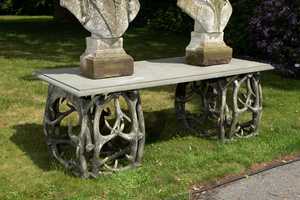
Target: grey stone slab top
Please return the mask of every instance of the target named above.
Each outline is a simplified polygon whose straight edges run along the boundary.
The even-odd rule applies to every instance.
[[[274,69],[271,65],[263,63],[249,61],[237,59],[232,59],[230,63],[228,64],[217,65],[204,67],[185,64],[185,57],[176,57],[174,58],[160,59],[156,60],[140,61],[134,62],[134,73],[132,76],[128,76],[100,79],[92,79],[85,77],[80,74],[80,68],[67,68],[44,70],[34,72],[33,75],[38,78],[62,89],[78,97],[99,94],[138,89],[160,86],[172,84],[217,78],[241,74],[250,73]]]

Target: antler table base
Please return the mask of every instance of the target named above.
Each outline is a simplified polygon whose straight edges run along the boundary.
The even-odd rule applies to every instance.
[[[176,88],[175,103],[176,118],[180,125],[198,134],[202,137],[216,139],[224,142],[234,140],[232,136],[245,137],[249,137],[259,135],[258,130],[262,112],[262,93],[260,81],[260,76],[259,72],[241,75],[237,75],[229,77],[225,77],[216,79],[204,80],[199,83],[195,82],[189,83],[179,83]],[[188,103],[201,106],[197,113],[192,113],[187,111]],[[247,120],[242,123],[238,122],[246,111],[249,111],[252,115],[251,119]],[[206,128],[208,124],[214,125],[215,129]],[[231,93],[231,101],[227,100]],[[187,89],[189,85],[191,89]]]
[[[102,94],[93,96],[79,97],[73,95],[50,84],[48,94],[44,118],[44,131],[49,153],[54,157],[62,164],[76,175],[82,178],[97,177],[114,172],[140,166],[142,157],[145,139],[145,132],[144,119],[138,90],[112,93],[107,95]],[[62,120],[67,119],[71,114],[77,112],[78,116],[78,122],[79,128],[76,134],[73,130],[73,124],[71,120],[67,129],[62,124]],[[125,114],[121,108],[120,103],[121,98],[126,102],[129,114]],[[115,111],[115,119],[109,119],[112,113],[108,105],[111,101]]]
[[[262,111],[262,95],[259,72],[274,69],[268,64],[237,59],[233,59],[227,64],[204,67],[195,66],[186,64],[184,57],[170,58],[146,61],[135,61],[134,66],[134,74],[130,76],[118,77],[106,79],[90,79],[81,75],[79,67],[73,68],[65,68],[36,71],[33,75],[49,84],[44,120],[44,131],[49,152],[57,160],[76,175],[82,178],[97,177],[115,172],[140,166],[145,140],[145,129],[143,113],[138,89],[154,87],[173,84],[177,84],[175,103],[176,116],[178,121],[181,125],[203,137],[226,141],[232,141],[234,136],[243,137],[249,137],[257,135]]]

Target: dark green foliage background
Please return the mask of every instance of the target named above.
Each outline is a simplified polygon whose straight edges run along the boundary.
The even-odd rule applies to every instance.
[[[50,0],[1,0],[0,5],[0,15],[51,15],[52,13],[52,1]]]
[[[294,64],[300,62],[300,56],[287,52],[284,58],[280,58],[273,52],[272,54],[268,53],[266,49],[260,49],[256,46],[256,42],[261,40],[266,41],[263,37],[258,38],[253,35],[259,35],[263,36],[263,31],[266,29],[254,30],[250,23],[251,17],[255,16],[255,9],[268,0],[256,0],[252,1],[244,0],[230,0],[231,4],[233,8],[233,12],[229,22],[224,32],[224,39],[227,45],[233,48],[233,57],[248,59],[272,63],[274,66],[283,65],[290,63]],[[176,6],[177,0],[139,0],[141,8],[135,20],[131,22],[130,27],[135,27],[148,28],[149,30],[158,31],[166,33],[174,33],[183,35],[185,37],[189,37],[190,32],[193,31],[194,20]],[[52,6],[52,1],[48,0],[2,0],[0,3],[0,15],[51,15],[53,10]],[[276,23],[284,30],[300,30],[299,27],[300,16],[298,13],[298,23],[295,25],[291,25],[284,19],[276,18]],[[298,48],[290,45],[297,45],[290,42],[285,42],[278,51],[278,52],[284,49]],[[284,1],[288,5],[292,5],[296,8],[300,6],[299,1]],[[272,38],[286,34],[281,30],[280,34],[276,29],[275,35],[271,35],[269,39],[272,42]],[[263,27],[265,28],[269,26],[269,22],[266,22]],[[300,31],[298,31],[298,36],[295,38],[300,38]]]

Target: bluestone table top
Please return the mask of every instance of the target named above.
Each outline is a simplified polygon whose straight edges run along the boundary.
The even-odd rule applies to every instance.
[[[134,74],[130,76],[117,77],[101,79],[91,79],[81,75],[79,67],[73,68],[67,68],[44,70],[34,72],[33,75],[38,78],[62,89],[78,97],[122,91],[146,88],[187,82],[217,78],[262,71],[274,69],[271,65],[262,63],[237,59],[232,59],[229,64],[216,65],[204,67],[185,64],[185,57],[176,57],[174,58],[161,59],[144,61],[138,61],[134,62]]]

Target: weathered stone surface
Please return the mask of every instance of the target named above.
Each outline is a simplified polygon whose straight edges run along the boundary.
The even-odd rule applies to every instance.
[[[221,47],[226,46],[225,42],[223,40],[224,34],[223,32],[219,33],[205,33],[194,31],[191,34],[191,41],[189,45],[188,44],[187,49],[191,51],[192,50],[200,48],[211,47]]]
[[[192,51],[187,50],[186,53],[186,63],[189,64],[195,65],[206,66],[229,63],[232,57],[232,48],[225,46],[223,47],[213,47],[199,48]]]
[[[127,76],[133,74],[133,59],[131,56],[127,55],[123,48],[123,38],[109,39],[104,39],[94,36],[86,38],[87,47],[86,51],[80,58],[80,68],[81,74],[90,78],[96,79],[112,77],[119,76]]]
[[[187,48],[186,49],[186,63],[189,64],[204,66],[229,63],[232,57],[232,48],[228,47],[223,40],[223,33],[207,33],[195,32],[195,31],[191,33],[191,41]]]
[[[136,16],[140,8],[139,0],[60,0],[60,4],[71,12],[87,30],[91,32],[93,35],[86,40],[87,47],[85,52],[80,58],[80,67],[82,75],[95,79],[118,76],[125,76],[133,74],[133,58],[126,54],[123,48],[123,41],[121,37],[128,28],[129,24]]]
[[[119,76],[125,76],[132,75],[133,73],[133,59],[129,55],[125,55],[122,57],[101,57],[103,58],[96,57],[92,57],[90,56],[86,58],[86,63],[87,63],[85,67],[81,67],[81,74],[87,77],[94,79],[107,78]]]
[[[62,89],[76,96],[84,97],[85,96],[123,91],[162,86],[171,84],[197,81],[237,75],[251,73],[268,70],[272,70],[275,68],[268,64],[244,60],[242,60],[233,58],[229,64],[217,65],[206,67],[199,67],[191,65],[185,63],[185,57],[176,57],[174,58],[167,58],[155,60],[143,61],[137,61],[133,64],[135,65],[134,74],[130,76],[117,77],[108,79],[91,79],[80,75],[80,71],[79,67],[73,68],[47,69],[49,70],[36,71],[33,75],[38,78]]]
[[[140,8],[139,0],[60,0],[60,4],[71,12],[87,30],[96,35],[103,38],[114,38],[121,37],[128,28],[129,24],[136,16]]]
[[[189,15],[195,20],[194,30],[191,34],[191,41],[189,45],[186,49],[186,62],[189,64],[204,66],[219,64],[229,63],[232,57],[232,49],[225,44],[223,40],[223,31],[228,22],[232,12],[232,8],[230,2],[227,0],[178,0],[177,5],[185,11]]]
[[[227,0],[178,0],[177,5],[184,11],[193,18],[196,22],[200,24],[203,30],[202,32],[214,33],[217,32],[223,32],[223,31],[227,24],[232,13],[232,8],[230,2]]]

